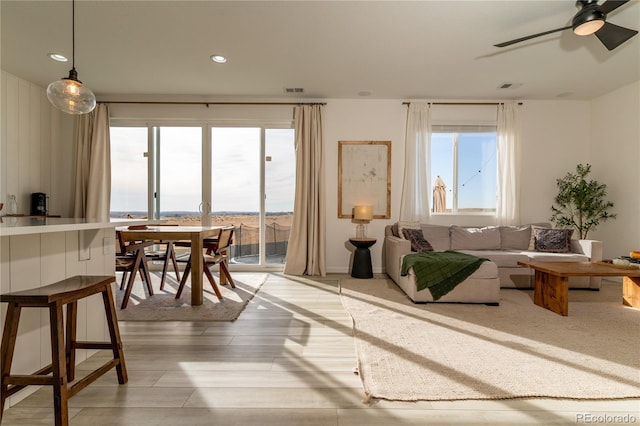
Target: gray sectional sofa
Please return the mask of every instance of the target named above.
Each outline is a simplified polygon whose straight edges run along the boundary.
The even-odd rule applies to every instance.
[[[541,230],[552,227],[545,223],[517,226],[463,227],[454,225],[446,226],[419,224],[422,234],[435,251],[454,250],[488,259],[477,271],[438,301],[445,302],[493,303],[499,302],[499,288],[533,288],[533,272],[530,268],[519,266],[518,261],[560,261],[573,262],[602,260],[603,246],[601,241],[591,240],[567,240],[568,252],[553,252],[536,250],[536,244],[533,236],[540,235]],[[406,277],[400,274],[403,257],[411,252],[411,242],[403,237],[402,227],[416,228],[416,224],[404,224],[400,222],[385,228],[384,250],[386,271],[392,280],[415,302],[429,302],[433,301],[428,289],[417,292],[412,269]],[[597,290],[601,287],[601,277],[569,277],[569,287]]]

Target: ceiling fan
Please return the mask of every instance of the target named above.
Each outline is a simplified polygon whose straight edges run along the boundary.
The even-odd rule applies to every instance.
[[[630,0],[608,0],[599,6],[597,0],[577,0],[576,5],[580,9],[573,18],[571,25],[535,34],[494,45],[496,47],[504,47],[530,39],[568,29],[572,29],[576,35],[586,35],[595,34],[598,39],[602,42],[609,51],[614,49],[638,33],[638,31],[622,27],[606,22],[606,17],[608,13],[622,6]]]

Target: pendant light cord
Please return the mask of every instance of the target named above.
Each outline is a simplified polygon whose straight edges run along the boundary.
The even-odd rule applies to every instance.
[[[75,0],[72,0],[72,68],[75,69]]]

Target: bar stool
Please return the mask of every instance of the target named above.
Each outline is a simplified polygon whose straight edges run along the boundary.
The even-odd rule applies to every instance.
[[[6,398],[29,385],[49,385],[53,387],[53,394],[55,425],[60,426],[68,425],[68,399],[73,396],[112,368],[116,368],[119,383],[123,384],[128,381],[122,345],[118,327],[113,295],[111,291],[111,285],[116,279],[112,276],[75,276],[43,287],[0,295],[0,302],[8,302],[8,309],[3,333],[0,360],[1,385],[0,390],[0,422]],[[49,308],[52,358],[53,363],[29,375],[10,375],[21,310],[23,308]],[[110,342],[76,341],[77,315],[77,301],[97,293],[102,294],[110,338]],[[75,370],[75,349],[111,349],[114,358],[69,387],[68,383],[74,380]],[[66,333],[62,308],[64,304],[67,308]]]

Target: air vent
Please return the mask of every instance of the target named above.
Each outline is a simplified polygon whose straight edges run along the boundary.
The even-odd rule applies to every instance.
[[[498,89],[515,89],[520,87],[524,84],[520,83],[510,83],[506,82],[501,84],[498,86]]]
[[[284,89],[285,91],[285,93],[302,93],[304,92],[304,88],[292,87],[290,88],[288,87]]]

